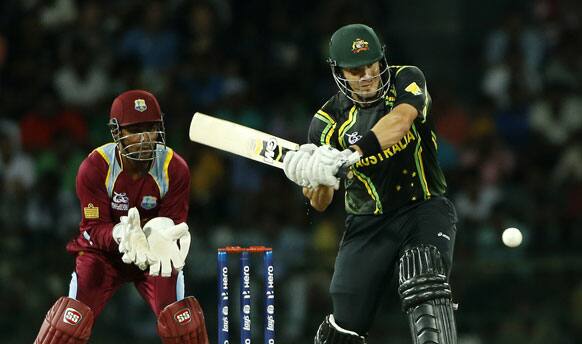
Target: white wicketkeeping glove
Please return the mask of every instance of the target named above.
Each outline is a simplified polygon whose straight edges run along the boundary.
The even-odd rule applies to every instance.
[[[162,278],[171,276],[172,270],[172,266],[179,272],[185,265],[185,261],[188,254],[191,238],[186,222],[175,225],[172,219],[165,217],[156,217],[147,222],[144,226],[144,231],[148,241],[150,250],[150,276],[156,276],[160,275],[160,269]]]
[[[292,181],[300,186],[308,186],[309,182],[305,175],[306,171],[305,168],[307,163],[317,148],[317,146],[313,144],[304,144],[299,147],[299,150],[295,151],[291,151],[287,152],[285,156],[283,161],[284,165],[284,171],[286,176]]]
[[[341,151],[328,145],[324,145],[317,148],[310,158],[305,168],[306,170],[305,177],[309,182],[310,186],[314,187],[319,185],[332,186],[336,189],[338,189],[340,180],[336,175],[342,166],[349,166],[356,162],[360,159],[360,154],[347,149]]]
[[[122,261],[127,264],[135,264],[142,270],[146,269],[148,265],[149,255],[149,248],[146,236],[141,228],[140,221],[140,216],[137,208],[134,207],[128,210],[128,216],[122,216],[119,223],[114,226],[112,235],[114,239],[118,244],[119,252],[123,253]]]

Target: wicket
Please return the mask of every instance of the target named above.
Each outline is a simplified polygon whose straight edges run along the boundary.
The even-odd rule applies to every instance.
[[[238,246],[227,246],[229,247],[219,248],[217,253],[218,267],[218,344],[229,344],[230,337],[229,326],[229,288],[228,265],[228,254],[240,254],[240,269],[241,273],[240,284],[240,317],[241,321],[240,336],[240,344],[251,344],[251,268],[250,255],[253,253],[263,253],[264,301],[264,344],[275,344],[274,295],[274,273],[272,257],[272,249],[262,246],[252,246],[247,248],[243,248]]]

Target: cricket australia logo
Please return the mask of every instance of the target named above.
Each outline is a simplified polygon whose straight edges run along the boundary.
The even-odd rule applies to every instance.
[[[135,100],[134,101],[134,106],[135,110],[140,111],[138,112],[143,112],[147,110],[147,106],[145,100],[143,99],[137,99]]]
[[[129,209],[128,202],[129,200],[126,194],[127,193],[120,193],[114,192],[114,193],[111,204],[112,209],[120,211],[126,211]]]
[[[354,144],[359,141],[362,137],[362,135],[359,135],[358,132],[353,132],[355,133],[346,133],[346,135],[348,139],[349,144],[353,145]]]
[[[360,38],[357,38],[352,44],[352,53],[360,53],[360,52],[369,50],[369,43],[366,41]]]

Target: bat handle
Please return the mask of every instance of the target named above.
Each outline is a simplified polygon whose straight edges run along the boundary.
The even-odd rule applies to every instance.
[[[349,170],[350,166],[345,164],[339,168],[337,174],[336,172],[336,177],[340,178],[341,179],[345,178]]]

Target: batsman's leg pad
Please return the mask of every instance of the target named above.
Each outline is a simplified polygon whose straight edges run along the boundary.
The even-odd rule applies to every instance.
[[[94,319],[93,313],[90,307],[77,300],[64,296],[59,298],[47,313],[42,325],[36,338],[33,344],[84,344],[88,342],[90,337]]]
[[[403,311],[407,314],[414,344],[457,344],[457,335],[453,312],[452,293],[446,277],[446,270],[440,253],[436,247],[431,245],[422,245],[406,250],[400,259],[399,270],[399,294],[401,298]]]
[[[159,315],[157,324],[158,326],[158,332],[163,344],[209,344],[208,336],[206,330],[203,312],[196,298],[190,296],[166,306]]]
[[[355,332],[344,329],[337,325],[333,316],[328,314],[320,326],[318,330],[314,340],[314,344],[366,344],[367,342],[366,337],[360,335]]]

